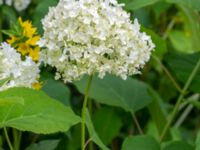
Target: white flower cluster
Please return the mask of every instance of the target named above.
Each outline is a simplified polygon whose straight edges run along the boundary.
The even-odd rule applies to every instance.
[[[29,5],[31,2],[31,0],[5,0],[5,4],[11,6],[13,4],[16,10],[19,11],[25,10]],[[0,5],[4,4],[3,3],[3,0],[0,0]]]
[[[122,9],[122,4],[118,4],[116,0],[61,0],[56,7],[51,7],[46,17],[42,20],[44,31],[44,35],[38,44],[42,47],[47,47],[43,52],[43,58],[45,63],[57,68],[56,79],[62,78],[66,82],[70,82],[74,80],[79,79],[85,74],[93,74],[98,73],[99,77],[102,78],[108,73],[116,75],[126,79],[128,75],[140,73],[140,70],[149,59],[151,52],[155,46],[152,42],[151,37],[140,31],[140,26],[135,18],[134,23],[130,20],[130,15]]]
[[[7,78],[10,78],[10,81],[9,81],[1,87],[0,86],[0,91],[2,91],[11,87],[29,87],[31,88],[33,83],[38,83],[37,79],[39,78],[39,72],[40,72],[38,64],[37,64],[29,57],[25,57],[23,61],[21,58],[21,55],[7,43],[2,43],[0,46],[0,80],[3,80]]]

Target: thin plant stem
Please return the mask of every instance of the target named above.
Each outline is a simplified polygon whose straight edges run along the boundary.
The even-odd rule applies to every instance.
[[[91,115],[93,111],[92,107],[93,109],[92,105],[93,107],[93,103],[91,102],[93,102],[90,98],[88,101],[88,106],[89,112]],[[90,142],[88,144],[88,149],[90,150],[94,150],[94,148],[92,140],[90,140]],[[87,142],[86,141],[86,143],[87,143]],[[85,143],[85,145],[86,145],[86,144]]]
[[[182,114],[177,121],[174,126],[176,128],[180,127],[181,125],[185,120],[189,114],[192,110],[194,106],[191,104],[189,105],[188,105]]]
[[[189,104],[185,109],[183,112],[184,113],[181,113],[180,117],[179,117],[174,125],[175,128],[177,128],[181,126],[181,125],[185,120],[194,107],[192,103],[191,105],[191,103],[199,100],[199,94],[195,94],[188,99],[187,100],[188,103],[185,105]],[[183,109],[183,105],[181,109],[181,105],[179,109],[179,110]]]
[[[91,138],[89,139],[85,142],[85,146],[86,148],[88,144],[89,146],[89,143],[93,140]]]
[[[182,102],[182,104],[180,106],[179,110],[182,110],[183,109],[188,105],[194,102],[199,100],[200,96],[200,94],[198,93],[196,93],[194,94],[188,98],[184,99],[187,101]]]
[[[177,18],[176,20],[176,17],[172,18],[172,19],[168,25],[167,28],[164,33],[162,37],[163,37],[164,40],[166,40],[168,36],[169,33],[174,26],[176,22]]]
[[[162,63],[159,59],[158,57],[157,59],[157,57],[153,55],[153,57],[152,55],[153,59],[157,61],[163,70],[169,78],[173,84],[176,89],[181,93],[182,93],[182,89],[181,88],[171,74],[168,70]]]
[[[199,59],[196,65],[190,75],[186,83],[183,88],[182,93],[180,93],[179,97],[176,103],[171,115],[169,120],[165,126],[162,133],[160,137],[160,142],[162,142],[162,141],[165,137],[165,136],[174,120],[179,110],[180,105],[188,88],[196,74],[197,74],[198,71],[200,66],[200,59]]]
[[[93,76],[92,75],[90,76],[89,77],[85,93],[84,101],[83,102],[82,112],[82,116],[81,131],[81,150],[85,150],[85,130],[86,116],[87,103],[88,99],[89,93],[91,86]]]
[[[141,135],[145,134],[144,133],[142,129],[136,116],[133,112],[132,115],[132,117],[138,130]]]
[[[3,40],[2,32],[1,32],[3,24],[3,18],[2,20],[3,17],[1,9],[0,12],[0,42],[4,41]]]
[[[14,144],[13,145],[15,150],[19,150],[20,149],[21,139],[22,132],[20,131],[15,130],[17,129],[13,129],[13,134]]]
[[[3,128],[6,140],[10,149],[10,150],[14,150],[8,135],[6,127]]]

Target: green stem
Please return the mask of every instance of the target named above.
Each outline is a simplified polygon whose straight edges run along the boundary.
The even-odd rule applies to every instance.
[[[6,127],[3,128],[6,139],[7,142],[10,149],[11,150],[15,150],[13,148],[10,140],[7,132]]]
[[[88,102],[88,107],[90,115],[91,115],[93,111],[92,107],[93,109],[93,104],[91,99],[89,99]],[[89,150],[94,150],[93,143],[91,139],[90,142],[89,141],[88,146]]]
[[[85,130],[86,116],[86,111],[88,98],[91,85],[93,76],[91,75],[88,80],[87,87],[85,93],[85,94],[82,110],[82,116],[81,131],[81,150],[85,150]]]
[[[19,150],[20,149],[21,137],[22,133],[21,132],[16,130],[17,129],[13,129],[13,134],[14,144],[14,148],[15,150]]]
[[[132,115],[132,116],[136,126],[140,134],[143,135],[144,133],[142,129],[136,116],[133,112]]]
[[[168,23],[167,29],[166,29],[164,34],[163,35],[163,39],[166,40],[168,36],[169,32],[170,34],[171,28],[172,30],[177,20],[176,17],[177,19],[176,15],[175,17],[173,17],[169,24]]]
[[[190,75],[186,83],[183,88],[182,93],[180,93],[180,95],[176,103],[171,115],[169,120],[165,126],[162,133],[160,137],[160,142],[162,142],[162,141],[165,137],[165,136],[168,131],[168,129],[169,129],[177,114],[179,109],[179,107],[182,101],[187,90],[193,79],[197,73],[200,66],[200,59],[199,59],[196,65]]]
[[[1,10],[0,11],[0,42],[3,42],[3,38],[1,30],[2,30],[3,22],[3,16]]]

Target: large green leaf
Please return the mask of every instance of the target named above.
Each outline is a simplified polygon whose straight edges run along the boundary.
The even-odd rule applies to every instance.
[[[74,114],[70,108],[65,106],[57,101],[49,97],[41,91],[36,91],[31,89],[25,88],[14,88],[1,92],[0,93],[0,99],[5,99],[10,100],[7,98],[12,97],[12,98],[16,97],[20,97],[24,100],[24,104],[15,103],[15,104],[3,106],[0,107],[0,128],[5,127],[11,127],[24,131],[31,131],[36,133],[40,133],[47,134],[62,131],[66,131],[73,125],[79,122],[80,122],[80,118]]]
[[[185,83],[187,80],[190,74],[195,66],[197,62],[200,57],[200,53],[190,54],[186,55],[181,53],[179,53],[172,52],[167,55],[166,55],[165,59],[166,63],[167,63],[174,74],[175,74],[179,81],[182,81],[180,82]],[[200,92],[200,69],[197,74],[193,80],[193,81],[190,86],[190,89],[195,92]]]
[[[109,150],[103,143],[96,132],[93,125],[92,121],[90,117],[89,111],[87,109],[86,116],[86,124],[88,131],[90,135],[90,140],[91,140],[97,144],[102,150]]]
[[[44,140],[46,141],[42,141],[36,144],[37,143],[32,144],[24,150],[56,150],[54,149],[58,146],[59,140]]]
[[[92,86],[90,92],[90,97],[101,103],[113,106],[117,106],[122,108],[127,111],[132,112],[134,112],[143,108],[148,105],[151,101],[151,99],[148,94],[148,90],[146,84],[142,82],[135,79],[129,78],[126,80],[122,80],[121,78],[110,75],[108,75],[102,79],[97,78],[99,77],[94,77],[92,82]],[[87,84],[88,77],[85,77],[81,80],[73,83],[77,86],[77,87],[79,91],[83,94],[85,93],[85,88]]]
[[[165,146],[163,150],[194,150],[194,147],[193,146],[186,143],[187,142],[179,141],[175,141],[173,142],[172,142],[166,146]]]
[[[128,10],[136,10],[143,7],[154,4],[155,3],[161,1],[159,0],[119,0],[119,2],[127,4],[125,6],[125,8]]]
[[[160,147],[158,143],[153,137],[146,135],[142,136],[133,136],[126,138],[122,146],[122,150],[134,150],[132,149],[139,150],[160,150]]]
[[[116,113],[114,109],[109,107],[105,107],[98,110],[95,113],[93,117],[94,126],[99,136],[106,145],[110,144],[113,138],[118,134],[120,129],[122,126],[122,121]],[[103,119],[103,124],[102,122]]]
[[[24,103],[24,99],[20,97],[7,97],[3,98],[0,98],[0,106],[10,105],[13,104],[19,104],[23,105]]]

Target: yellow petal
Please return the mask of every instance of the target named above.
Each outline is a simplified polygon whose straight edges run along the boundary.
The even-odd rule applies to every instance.
[[[39,60],[40,54],[40,48],[38,46],[36,47],[35,48],[30,50],[29,55],[32,59],[32,60],[37,61]]]
[[[18,38],[14,36],[11,37],[11,38],[7,40],[8,44],[12,45],[14,43],[18,40]]]
[[[39,41],[40,37],[41,36],[35,36],[31,38],[29,38],[26,42],[26,43],[32,46],[35,46],[38,41]]]

